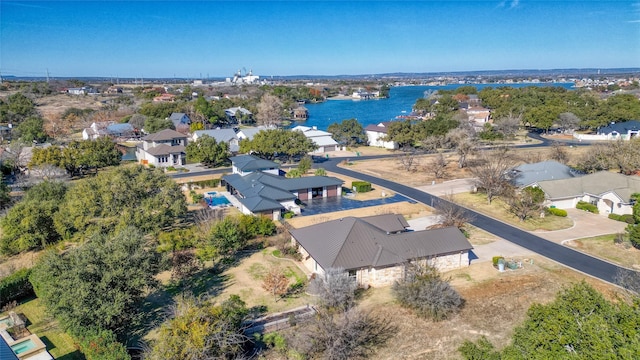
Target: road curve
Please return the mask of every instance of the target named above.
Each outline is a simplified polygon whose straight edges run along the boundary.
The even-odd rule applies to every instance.
[[[471,218],[471,224],[513,243],[550,259],[571,268],[607,282],[615,283],[614,278],[617,272],[631,272],[633,271],[571,249],[544,239],[525,231],[469,209],[465,209]],[[437,207],[439,203],[443,203],[447,201],[411,187],[337,166],[342,159],[330,159],[319,165],[329,171],[374,183],[404,195],[424,204]]]

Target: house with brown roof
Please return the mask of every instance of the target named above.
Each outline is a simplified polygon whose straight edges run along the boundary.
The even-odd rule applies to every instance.
[[[165,129],[156,133],[150,134],[144,137],[142,143],[138,145],[136,152],[137,161],[142,164],[151,165],[158,167],[183,166],[186,164],[186,153],[187,137],[184,135],[172,129]]]
[[[291,230],[292,244],[297,247],[302,256],[303,263],[309,270],[321,276],[330,268],[342,268],[361,286],[387,286],[405,277],[408,263],[425,262],[443,271],[469,266],[469,252],[473,247],[458,228],[451,227],[419,231],[407,231],[408,224],[400,214],[386,214],[370,217],[348,217]]]
[[[640,177],[634,176],[628,176],[621,174],[604,171],[577,177],[554,180],[540,181],[536,184],[544,191],[546,199],[546,205],[562,209],[575,208],[579,201],[584,201],[596,205],[600,214],[607,215],[611,213],[620,215],[633,213],[633,201],[630,196],[635,193],[640,193]]]

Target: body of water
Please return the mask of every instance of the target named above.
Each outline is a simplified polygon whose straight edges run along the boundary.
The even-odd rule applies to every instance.
[[[329,100],[325,102],[316,104],[305,104],[309,112],[309,118],[305,121],[293,122],[291,126],[301,125],[308,126],[317,126],[318,129],[325,130],[332,124],[347,119],[355,118],[365,127],[370,124],[376,124],[380,122],[392,120],[401,115],[409,115],[416,100],[423,97],[426,90],[453,89],[463,86],[471,85],[481,89],[487,87],[497,87],[508,86],[516,88],[530,86],[553,86],[571,89],[574,83],[538,83],[536,84],[475,84],[436,86],[409,86],[391,87],[390,92],[390,97],[386,99],[368,100]]]

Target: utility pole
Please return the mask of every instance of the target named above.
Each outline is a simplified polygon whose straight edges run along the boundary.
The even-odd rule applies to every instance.
[[[47,67],[46,72],[46,80],[48,84],[49,82],[49,72]]]

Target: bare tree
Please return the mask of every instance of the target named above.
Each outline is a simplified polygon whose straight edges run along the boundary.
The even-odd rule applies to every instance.
[[[435,208],[435,212],[438,217],[438,224],[430,227],[433,228],[449,227],[453,226],[461,228],[467,223],[473,220],[473,218],[468,211],[462,207],[454,203],[454,200],[452,194],[446,194],[434,204]]]
[[[543,208],[542,204],[544,200],[545,196],[544,192],[538,187],[528,187],[519,191],[513,190],[510,196],[507,196],[506,202],[508,211],[517,217],[521,221],[525,221],[533,216]]]
[[[446,177],[447,173],[446,171],[446,167],[448,163],[443,154],[439,153],[432,158],[425,168],[426,171],[430,171],[436,179],[440,179]]]
[[[212,229],[216,224],[216,223],[224,218],[224,209],[217,209],[205,208],[200,210],[193,212],[193,219],[199,230],[199,233],[204,236],[211,234]]]
[[[510,148],[503,147],[494,151],[490,151],[486,150],[481,153],[479,163],[471,168],[471,172],[475,178],[474,181],[477,188],[486,194],[489,205],[494,197],[502,194],[511,187],[508,177],[508,172],[515,164],[511,155]]]
[[[287,291],[289,282],[287,278],[281,268],[277,267],[272,267],[264,277],[262,285],[263,289],[271,293],[274,297],[274,301],[277,302],[278,298],[285,294]]]
[[[258,112],[256,115],[257,122],[261,125],[272,126],[280,124],[282,116],[283,110],[283,106],[282,102],[278,97],[268,94],[264,94],[261,99],[257,106]]]
[[[558,142],[554,142],[553,144],[552,142],[550,157],[551,159],[559,162],[563,164],[567,164],[569,161],[569,155],[564,145]]]
[[[562,128],[564,132],[571,132],[579,127],[581,119],[573,113],[569,112],[564,112],[559,115],[558,121],[558,125]]]
[[[172,263],[171,278],[175,280],[181,280],[195,273],[199,268],[199,263],[197,258],[192,250],[180,250],[172,252]]]
[[[476,150],[476,143],[475,134],[471,134],[471,130],[460,127],[447,132],[446,139],[453,149],[454,148],[459,157],[458,164],[458,168],[464,168],[466,165],[468,156],[472,155]]]
[[[355,305],[355,292],[357,285],[354,279],[350,278],[345,270],[341,268],[328,268],[323,276],[317,276],[310,281],[308,290],[311,294],[317,295],[321,306],[328,309],[337,309],[345,311],[349,309]]]
[[[609,152],[608,145],[597,144],[590,147],[590,151],[586,152],[581,158],[578,162],[576,167],[580,170],[589,173],[593,173],[598,171],[609,170],[611,161],[609,156]]]
[[[383,346],[392,335],[396,329],[386,317],[382,315],[375,316],[368,312],[355,308],[350,310],[338,313],[334,313],[321,309],[313,321],[298,330],[290,340],[291,346],[300,353],[305,354],[315,355],[319,358],[334,360],[363,359],[368,358],[379,347]]]
[[[511,112],[507,115],[499,118],[495,120],[494,124],[497,131],[502,134],[507,138],[513,138],[517,132],[522,121],[523,115],[522,113],[518,114],[514,114]]]
[[[424,150],[429,151],[435,151],[439,149],[440,148],[444,147],[446,141],[444,136],[428,136],[428,137],[421,141],[422,147]]]
[[[416,171],[417,161],[416,154],[416,150],[412,148],[405,148],[405,150],[398,156],[398,160],[401,165],[404,169],[406,171],[412,172]]]

